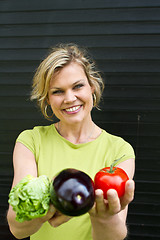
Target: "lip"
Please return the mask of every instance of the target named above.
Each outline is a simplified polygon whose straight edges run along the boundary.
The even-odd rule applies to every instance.
[[[76,106],[72,106],[68,108],[63,109],[64,112],[68,114],[73,114],[78,113],[81,109],[82,105],[74,105]]]

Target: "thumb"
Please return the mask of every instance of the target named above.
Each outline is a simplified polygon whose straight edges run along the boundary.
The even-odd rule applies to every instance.
[[[51,217],[55,214],[56,210],[56,208],[52,205],[54,204],[50,204],[50,206],[49,210],[47,214],[50,215],[51,215]]]
[[[125,193],[124,195],[121,199],[121,206],[123,210],[131,201],[132,201],[134,197],[135,183],[133,180],[129,180],[126,182]]]
[[[53,216],[56,212],[56,209],[55,208],[51,203],[48,211],[46,215],[42,217],[44,222],[49,220],[49,219],[53,217]]]

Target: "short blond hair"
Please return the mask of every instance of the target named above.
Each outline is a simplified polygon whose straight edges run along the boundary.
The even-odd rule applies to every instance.
[[[62,44],[58,45],[52,49],[50,53],[41,63],[37,69],[35,74],[33,78],[32,92],[31,96],[31,100],[37,100],[37,102],[41,109],[43,115],[48,119],[50,118],[46,113],[48,94],[49,86],[50,82],[54,77],[54,73],[56,73],[71,62],[75,62],[79,64],[83,67],[85,73],[88,79],[89,84],[94,87],[94,98],[93,96],[94,107],[98,107],[102,94],[104,88],[104,84],[101,76],[99,72],[96,70],[94,61],[91,58],[90,59],[86,50],[79,47],[75,44],[69,43],[71,44]]]

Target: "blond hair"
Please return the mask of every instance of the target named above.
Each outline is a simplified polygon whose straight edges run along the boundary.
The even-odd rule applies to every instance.
[[[79,48],[76,44],[70,44],[72,43],[68,44],[61,44],[53,48],[52,49],[51,53],[43,60],[36,71],[36,72],[33,78],[32,92],[31,96],[31,100],[37,100],[38,104],[39,105],[44,116],[48,119],[50,118],[46,113],[46,109],[48,105],[47,101],[48,97],[49,84],[50,84],[51,79],[53,79],[55,73],[59,71],[65,66],[72,62],[75,62],[79,64],[83,67],[85,73],[88,79],[89,84],[94,87],[94,98],[93,96],[94,107],[98,108],[98,105],[100,101],[104,87],[104,84],[101,76],[97,70],[95,69],[95,65],[93,61],[89,58],[85,49],[83,49]]]

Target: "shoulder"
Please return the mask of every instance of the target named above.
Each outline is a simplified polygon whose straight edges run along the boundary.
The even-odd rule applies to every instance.
[[[124,160],[131,158],[135,158],[135,155],[134,150],[131,144],[127,141],[121,137],[119,136],[114,135],[109,133],[104,130],[104,135],[103,142],[105,142],[107,146],[107,148],[110,148],[110,151],[115,153],[115,159],[117,159],[125,155],[125,157],[123,157],[123,161]]]
[[[36,126],[32,129],[28,129],[23,131],[19,134],[19,137],[26,136],[30,136],[43,135],[48,134],[46,133],[50,132],[51,128],[53,128],[53,125],[50,125],[46,126]]]
[[[52,131],[50,131],[53,126],[54,125],[50,125],[48,126],[37,126],[32,129],[27,129],[20,133],[16,140],[16,142],[19,142],[26,146],[30,151],[34,153],[35,156],[37,156],[39,149],[40,151],[40,146],[47,142],[48,138],[49,138],[48,135],[51,134]]]
[[[16,142],[20,142],[27,146],[28,148],[28,145],[36,146],[42,142],[44,138],[45,139],[49,137],[47,136],[52,133],[51,129],[53,128],[53,125],[48,125],[50,126],[36,126],[32,129],[28,129],[21,132],[18,136],[16,140]]]
[[[106,141],[107,141],[112,144],[122,144],[126,142],[122,137],[114,135],[110,133],[105,131],[104,129],[103,131],[103,137],[104,135],[103,139]]]

